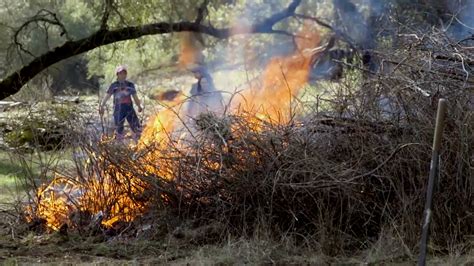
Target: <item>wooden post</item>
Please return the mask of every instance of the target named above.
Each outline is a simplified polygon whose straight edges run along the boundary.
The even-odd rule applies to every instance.
[[[432,203],[435,183],[437,183],[436,179],[438,170],[439,160],[439,151],[441,142],[445,116],[446,106],[446,99],[440,99],[438,103],[437,117],[436,119],[435,132],[433,142],[432,154],[430,170],[426,198],[425,203],[423,224],[422,229],[422,234],[420,246],[420,254],[418,262],[418,266],[423,266],[426,264],[427,246],[429,235],[429,230],[430,222],[432,214]]]

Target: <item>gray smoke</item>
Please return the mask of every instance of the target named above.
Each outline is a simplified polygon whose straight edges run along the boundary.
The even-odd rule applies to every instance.
[[[460,39],[465,38],[469,35],[474,35],[474,0],[453,0],[449,2],[450,13],[453,15],[453,21],[449,29],[450,33],[452,33],[455,38]]]

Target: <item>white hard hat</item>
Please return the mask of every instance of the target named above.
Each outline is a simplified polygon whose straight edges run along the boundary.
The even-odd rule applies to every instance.
[[[119,72],[126,71],[127,73],[127,67],[125,65],[121,65],[117,67],[116,70],[116,74],[121,73]]]

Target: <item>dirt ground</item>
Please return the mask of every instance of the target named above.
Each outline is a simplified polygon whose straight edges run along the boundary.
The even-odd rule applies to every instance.
[[[380,255],[370,252],[350,258],[342,258],[326,257],[317,251],[273,242],[263,237],[258,237],[254,239],[229,239],[213,245],[196,245],[182,239],[177,239],[172,236],[167,236],[162,239],[147,240],[139,239],[126,239],[119,236],[107,239],[95,236],[81,236],[76,233],[68,233],[64,234],[57,232],[46,234],[37,234],[29,230],[7,211],[2,211],[0,215],[0,264],[5,265],[167,265],[266,265],[368,265],[416,265],[416,257],[400,256],[386,256],[391,252]],[[434,258],[430,258],[428,265],[474,265],[474,251],[467,255],[456,255]]]

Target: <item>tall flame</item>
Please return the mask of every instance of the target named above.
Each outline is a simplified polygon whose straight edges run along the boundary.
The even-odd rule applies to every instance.
[[[318,50],[316,48],[320,43],[320,36],[318,31],[311,29],[310,25],[307,21],[301,31],[297,34],[295,39],[297,48],[294,54],[287,56],[283,56],[272,58],[265,69],[261,78],[261,84],[255,85],[248,90],[241,94],[241,99],[234,104],[246,112],[256,115],[258,118],[277,123],[284,123],[290,121],[292,114],[292,104],[293,100],[308,81],[312,63]]]

